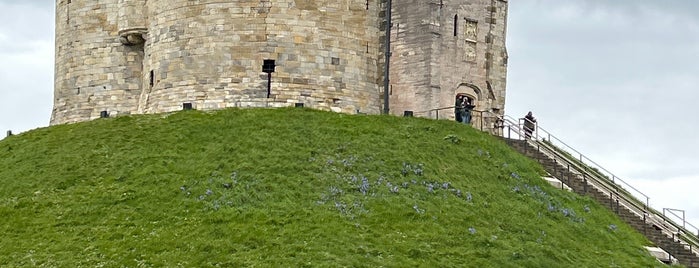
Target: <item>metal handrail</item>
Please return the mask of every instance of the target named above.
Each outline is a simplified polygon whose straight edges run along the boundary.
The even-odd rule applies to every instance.
[[[423,115],[428,118],[432,118],[432,112],[435,112],[435,116],[434,119],[440,119],[439,115],[439,111],[450,109],[454,109],[457,107],[455,106],[448,106],[446,107],[435,108],[431,109],[422,111],[417,111],[412,114],[417,115]],[[478,127],[482,132],[484,129],[484,125],[485,117],[482,115],[485,113],[495,114],[489,111],[477,110],[473,109],[475,110],[471,110],[472,113],[476,113],[479,115],[477,116],[472,116],[472,119],[478,119],[479,127]],[[497,118],[497,115],[492,116]]]
[[[642,196],[646,199],[646,206],[649,207],[649,197],[645,194],[631,185],[592,160],[553,135],[548,131],[540,126],[535,121],[535,130],[533,134],[538,141],[541,136],[539,135],[540,131],[544,132],[548,138],[547,140],[553,144],[553,138],[567,148],[560,148],[567,152],[570,150],[577,154],[578,156],[577,160],[593,168],[604,171],[610,175],[611,179],[611,183],[617,183],[617,181],[621,182],[621,183]],[[524,118],[522,118],[518,121],[527,120]],[[591,164],[585,163],[585,160],[590,163]]]
[[[676,217],[677,219],[681,219],[683,224],[682,227],[686,229],[688,229],[687,225],[695,230],[699,231],[699,228],[686,221],[686,215],[684,210],[675,209],[669,208],[663,208],[663,216],[667,217],[666,212],[671,215]],[[679,215],[675,214],[675,212],[681,212],[682,216],[680,217]],[[699,233],[697,234],[699,237]]]
[[[568,164],[578,168],[578,170],[583,171],[609,191],[617,194],[627,206],[630,205],[639,209],[646,214],[650,211],[655,216],[670,224],[679,232],[682,232],[693,235],[684,237],[683,242],[690,245],[699,246],[699,229],[685,220],[684,210],[681,219],[683,224],[680,225],[665,215],[667,212],[675,217],[680,218],[674,211],[681,211],[672,209],[663,209],[663,213],[661,214],[650,206],[649,201],[649,197],[624,181],[595,162],[591,160],[535,123],[535,128],[531,135],[532,139],[529,139],[537,145],[542,145],[547,148],[550,152],[562,158]],[[522,119],[515,119],[506,115],[502,117],[504,123],[508,124],[508,138],[511,138],[511,127],[516,130],[517,139],[527,139],[521,124]],[[632,194],[625,192],[625,188],[621,185],[617,184],[617,180],[632,189],[646,198],[646,203],[640,206],[636,204],[643,203]],[[563,144],[566,148],[552,148],[548,145],[546,141],[555,147],[552,141],[554,139]],[[579,155],[577,159],[568,153],[566,147]],[[585,160],[593,164],[592,168],[597,172],[590,172],[589,167]],[[539,135],[539,131],[544,131],[548,140]],[[605,172],[612,176],[611,180],[604,174],[600,170]],[[693,228],[697,236],[692,232],[688,230],[688,226]],[[570,155],[563,154],[556,150],[562,150]],[[619,186],[621,186],[622,194],[619,196]],[[580,167],[576,161],[587,167]],[[575,159],[575,162],[568,159],[569,157]],[[613,187],[607,183],[611,182]]]
[[[591,178],[591,183],[600,190],[607,191],[611,199],[616,195],[617,206],[621,203],[646,221],[647,216],[653,216],[651,223],[655,222],[664,227],[664,231],[672,235],[673,239],[678,238],[680,243],[689,247],[690,251],[696,252],[699,247],[699,229],[686,221],[683,210],[682,224],[681,226],[664,214],[666,212],[678,218],[680,217],[673,212],[679,210],[664,209],[662,214],[650,206],[649,197],[645,194],[578,151],[555,136],[535,122],[532,133],[525,133],[522,122],[523,118],[515,119],[509,116],[492,113],[496,120],[493,126],[494,134],[509,138],[514,134],[517,139],[523,139],[533,143],[539,148],[544,147],[552,156],[556,162],[562,161],[570,167]],[[457,106],[450,106],[415,112],[415,114],[422,114],[429,113],[428,118],[435,112],[435,118],[439,120],[439,111],[453,108]],[[473,116],[474,119],[479,118],[481,131],[485,120],[484,113],[491,113],[487,111],[472,110],[481,116]],[[626,189],[630,189],[646,199],[644,203]],[[687,229],[687,226],[694,228],[696,235]],[[555,144],[554,140],[563,145],[563,149]],[[572,155],[569,150],[577,154],[577,158]],[[669,224],[675,229],[670,229],[664,222]],[[507,126],[507,133],[503,130]],[[691,235],[680,235],[682,233]],[[515,132],[511,133],[514,128]],[[662,222],[658,222],[659,218]]]

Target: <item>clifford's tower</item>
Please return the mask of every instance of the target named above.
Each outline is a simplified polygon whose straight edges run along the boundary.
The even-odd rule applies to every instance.
[[[310,108],[340,112],[377,114],[383,110],[386,90],[391,114],[402,114],[404,110],[418,111],[417,116],[430,116],[430,109],[453,105],[456,94],[466,94],[475,100],[476,109],[492,116],[503,113],[507,54],[505,48],[507,0],[476,0],[392,1],[391,46],[389,88],[384,89],[387,13],[388,2],[384,0],[269,0],[249,1],[181,0],[56,0],[56,49],[54,107],[50,124],[84,121],[106,115],[115,115],[168,112],[182,109],[183,104],[202,110],[232,107],[283,107],[301,103]]]

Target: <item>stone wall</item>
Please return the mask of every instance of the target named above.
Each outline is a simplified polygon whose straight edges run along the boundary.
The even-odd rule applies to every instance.
[[[306,107],[349,113],[380,113],[383,105],[383,45],[386,2],[377,0],[272,0],[250,1],[173,0],[56,0],[56,67],[54,105],[51,123],[56,124],[88,120],[99,117],[103,110],[111,115],[167,112],[182,109],[182,103],[191,103],[195,109],[217,109],[231,107],[287,106],[303,102]],[[501,0],[417,1],[418,0],[394,1],[393,47],[390,100],[392,114],[402,114],[403,110],[417,111],[453,105],[456,93],[467,93],[477,97],[478,109],[502,113],[505,83],[504,44],[507,3]],[[263,60],[275,60],[276,68],[271,79],[271,89],[268,93],[267,73],[262,72]],[[455,24],[458,35],[453,35]]]
[[[429,110],[437,108],[454,106],[457,93],[467,94],[475,100],[476,110],[486,111],[485,116],[503,115],[504,110],[507,55],[505,46],[507,11],[507,2],[499,0],[422,1],[416,0],[394,1],[392,38],[391,89],[390,107],[393,114],[401,114],[406,110],[411,110],[423,116],[435,116]],[[443,110],[441,114],[454,118],[453,109]],[[474,115],[476,119],[480,116]]]
[[[52,124],[87,120],[98,117],[102,110],[130,112],[135,110],[142,86],[140,63],[144,55],[142,48],[131,46],[125,46],[119,42],[118,33],[119,29],[118,16],[119,7],[116,0],[57,0],[56,7],[55,72],[54,105],[51,121]]]

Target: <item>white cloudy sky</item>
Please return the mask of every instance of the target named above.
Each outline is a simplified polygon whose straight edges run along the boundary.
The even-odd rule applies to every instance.
[[[510,2],[508,33],[509,66],[506,113],[519,117],[531,110],[542,126],[573,147],[649,196],[651,205],[657,209],[670,208],[687,210],[693,224],[699,228],[699,199],[696,194],[699,184],[699,150],[697,118],[699,114],[699,5],[698,0],[514,0]]]
[[[511,0],[508,31],[509,68],[506,113],[519,118],[531,109],[544,128],[651,197],[651,205],[658,209],[667,207],[686,210],[692,223],[699,228],[699,199],[695,194],[699,180],[699,145],[696,140],[699,91],[699,9],[698,0]],[[54,0],[0,0],[0,131],[3,138],[6,130],[20,132],[48,125],[52,105],[53,83],[53,62]]]

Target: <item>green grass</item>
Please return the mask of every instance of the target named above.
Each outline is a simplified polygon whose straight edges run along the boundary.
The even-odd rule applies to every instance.
[[[400,117],[346,115],[303,109],[236,109],[211,112],[188,111],[164,115],[128,116],[34,130],[0,140],[0,266],[9,267],[381,267],[662,267],[641,248],[650,243],[603,207],[588,198],[554,189],[538,177],[544,172],[539,165],[509,149],[502,141],[455,122]]]

